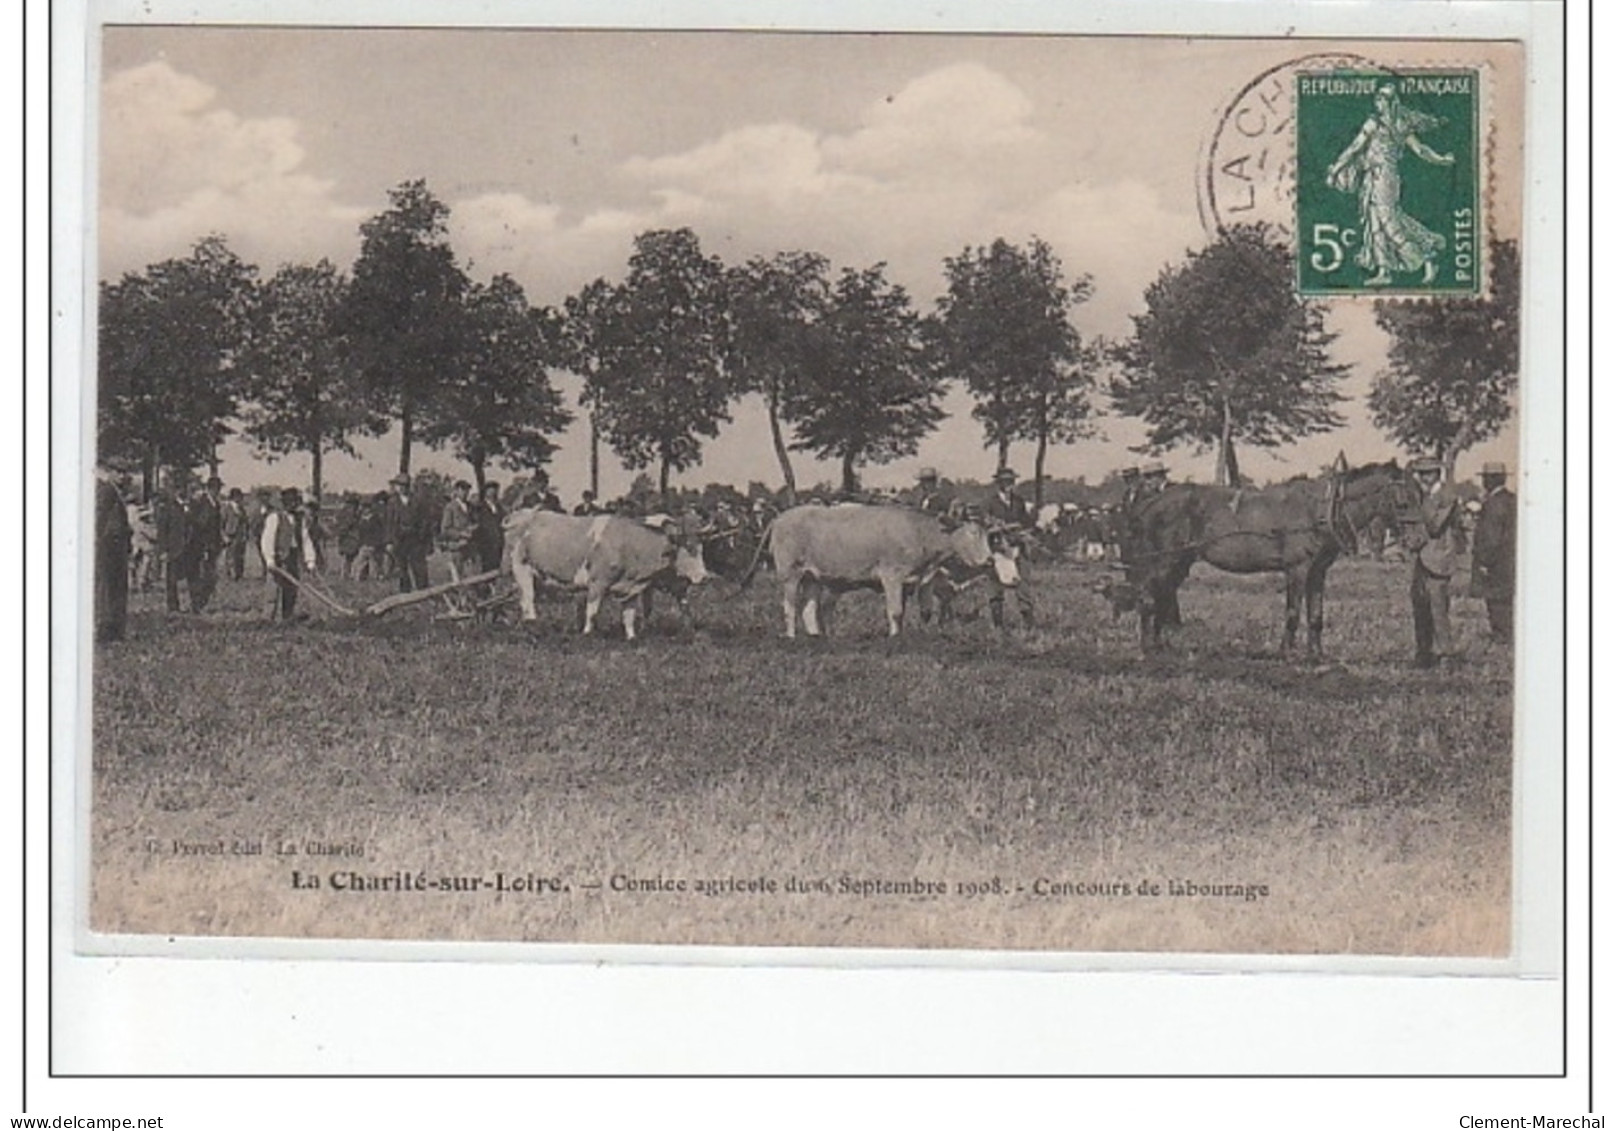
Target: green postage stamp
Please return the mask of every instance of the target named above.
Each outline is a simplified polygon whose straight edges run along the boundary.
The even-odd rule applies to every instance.
[[[1484,288],[1484,245],[1478,121],[1482,71],[1450,68],[1398,72],[1346,70],[1299,74],[1296,78],[1296,221],[1298,290],[1305,295],[1400,294],[1422,295],[1479,294]]]

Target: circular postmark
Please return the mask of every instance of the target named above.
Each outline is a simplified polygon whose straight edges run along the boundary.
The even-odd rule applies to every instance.
[[[1287,241],[1292,241],[1295,221],[1295,165],[1294,78],[1298,72],[1337,69],[1387,70],[1376,62],[1355,54],[1322,52],[1298,57],[1264,71],[1236,93],[1220,112],[1197,169],[1197,192],[1201,222],[1210,237],[1235,224],[1264,224]]]

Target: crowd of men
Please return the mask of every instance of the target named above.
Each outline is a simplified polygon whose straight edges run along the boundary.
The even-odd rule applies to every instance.
[[[452,484],[447,499],[432,498],[404,474],[373,495],[348,494],[330,515],[322,514],[320,500],[293,489],[245,494],[212,476],[198,488],[183,477],[163,477],[149,499],[139,498],[126,479],[101,473],[96,490],[96,639],[115,640],[123,635],[129,589],[147,591],[160,579],[169,613],[207,611],[222,572],[239,582],[246,574],[250,545],[265,580],[264,618],[273,621],[295,620],[301,578],[332,569],[350,580],[393,579],[404,593],[429,587],[427,558],[435,548],[446,555],[452,582],[502,568],[505,517],[512,510],[531,507],[564,512],[543,471],[505,490],[491,481],[478,490],[465,480]],[[1434,667],[1456,655],[1450,618],[1451,586],[1466,539],[1472,529],[1472,583],[1486,604],[1492,639],[1511,641],[1513,619],[1515,503],[1503,464],[1487,463],[1481,473],[1482,498],[1468,510],[1438,461],[1417,459],[1410,467],[1422,500],[1393,536],[1412,558],[1411,597],[1417,665]],[[1037,615],[1027,552],[1042,539],[1068,535],[1110,557],[1119,553],[1131,515],[1169,485],[1165,465],[1153,462],[1120,470],[1120,501],[1055,507],[1051,515],[1035,515],[1007,466],[994,474],[989,495],[965,494],[927,467],[908,492],[877,491],[844,497],[812,492],[800,501],[816,506],[845,501],[912,506],[949,524],[973,519],[987,528],[995,562],[986,577],[992,624],[1004,628],[1007,597],[1013,591],[1021,624],[1031,628]],[[758,537],[785,503],[771,496],[636,493],[602,504],[586,490],[571,514],[624,514],[650,521],[696,516],[712,536],[745,530]]]

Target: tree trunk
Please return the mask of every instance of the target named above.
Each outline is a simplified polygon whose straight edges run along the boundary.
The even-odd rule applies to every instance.
[[[1010,442],[1009,437],[1005,436],[998,441],[997,465],[995,471],[1001,471],[1008,467],[1009,462]]]
[[[318,500],[323,498],[323,445],[319,439],[315,438],[311,450],[311,488],[314,498]]]
[[[1043,494],[1046,453],[1048,445],[1048,436],[1046,428],[1041,428],[1038,436],[1034,470],[1034,510],[1041,510],[1043,503]]]
[[[849,452],[843,456],[842,467],[842,488],[843,494],[850,497],[856,493],[858,486],[853,453]]]
[[[598,426],[596,413],[591,412],[589,418],[589,489],[596,500],[600,499],[600,450]]]
[[[1219,447],[1216,481],[1218,485],[1238,487],[1240,483],[1240,478],[1233,440],[1233,419],[1231,406],[1226,397],[1222,400],[1223,418]]]
[[[1049,409],[1048,396],[1041,397],[1038,406],[1037,443],[1034,464],[1034,510],[1041,510],[1043,503],[1043,492],[1047,449],[1049,440]]]
[[[768,398],[768,417],[776,456],[780,465],[783,477],[786,505],[793,507],[796,503],[796,484],[787,446],[778,414],[777,396],[771,392]]]
[[[659,478],[659,492],[664,503],[668,492],[671,472],[670,457],[664,453],[660,463]]]
[[[478,500],[479,500],[486,485],[486,459],[474,453],[467,461],[471,463]]]
[[[400,475],[408,476],[410,472],[411,449],[413,434],[413,407],[407,400],[403,405],[400,412],[401,440],[399,470]]]

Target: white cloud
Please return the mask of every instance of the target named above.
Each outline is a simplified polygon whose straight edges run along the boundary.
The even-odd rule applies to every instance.
[[[613,209],[584,218],[579,230],[633,233],[658,224],[691,223],[726,257],[795,248],[817,249],[842,266],[888,261],[890,274],[924,304],[942,288],[942,258],[1001,236],[1021,243],[1036,234],[1053,244],[1071,271],[1091,273],[1099,288],[1081,320],[1086,327],[1115,335],[1127,331],[1126,317],[1162,264],[1201,238],[1196,218],[1167,211],[1152,188],[1140,182],[1090,183],[1079,157],[1035,126],[1036,105],[1016,83],[983,65],[963,62],[923,74],[863,109],[858,128],[843,134],[821,133],[791,122],[741,126],[679,153],[629,159],[620,170],[659,202],[639,210]]]
[[[99,208],[101,269],[103,277],[138,268],[161,258],[184,254],[196,240],[212,232],[224,233],[237,253],[269,270],[278,262],[326,257],[345,263],[355,251],[362,210],[340,206],[331,196],[333,183],[304,171],[305,151],[297,139],[298,123],[286,117],[245,118],[215,105],[215,89],[158,61],[112,74],[103,85]]]
[[[1203,231],[1196,216],[1164,209],[1156,191],[1145,183],[1129,180],[1105,184],[1077,183],[1060,188],[1028,208],[1019,219],[1027,232],[1039,234],[1058,251],[1069,274],[1084,273],[1092,275],[1096,290],[1074,318],[1079,326],[1114,337],[1126,335],[1132,328],[1127,315],[1143,311],[1143,292],[1168,263],[1181,263],[1188,249],[1203,244]]]
[[[850,185],[852,178],[826,170],[820,137],[809,129],[786,123],[741,127],[684,153],[654,158],[633,158],[624,164],[624,173],[646,183],[689,187],[705,197],[761,199],[776,207],[784,207],[801,198],[816,196]]]
[[[830,162],[853,171],[899,177],[937,174],[945,169],[955,174],[998,173],[996,169],[983,169],[979,162],[1034,147],[1045,138],[1030,123],[1034,108],[1031,99],[1011,81],[981,64],[960,63],[932,71],[865,109],[863,126],[850,135],[827,138],[823,149]]]

